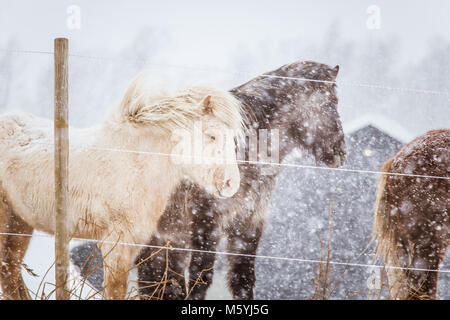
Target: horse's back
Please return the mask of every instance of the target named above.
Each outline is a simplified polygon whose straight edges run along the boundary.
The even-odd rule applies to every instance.
[[[448,163],[450,160],[450,129],[442,129],[438,130],[432,130],[416,138],[402,148],[397,154],[392,165],[393,172],[408,174],[433,175],[448,176]]]
[[[403,147],[396,155],[391,165],[391,172],[402,174],[406,176],[389,176],[388,191],[391,195],[395,195],[392,200],[396,207],[400,208],[403,213],[409,216],[408,211],[408,207],[412,211],[421,212],[416,218],[420,216],[424,223],[434,220],[444,212],[450,210],[448,201],[445,201],[449,187],[450,181],[446,178],[450,177],[449,165],[450,161],[450,130],[432,130],[418,137]]]
[[[9,151],[16,146],[22,148],[30,143],[34,141],[45,139],[51,139],[53,132],[52,127],[52,123],[49,119],[40,118],[32,114],[18,111],[16,112],[10,112],[0,115],[0,148],[7,147]]]
[[[418,218],[423,224],[428,224],[430,220],[434,221],[445,212],[450,210],[448,202],[446,200],[450,182],[446,178],[450,177],[449,165],[450,159],[450,130],[432,130],[418,137],[403,147],[394,157],[390,167],[390,172],[402,174],[401,176],[395,175],[387,177],[386,191],[391,197],[391,205],[398,209],[404,225],[411,225],[410,220],[413,219],[417,222]],[[414,223],[417,228],[422,224]],[[411,214],[416,211],[418,214]]]

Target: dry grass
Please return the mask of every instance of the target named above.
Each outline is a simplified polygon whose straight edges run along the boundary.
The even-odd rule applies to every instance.
[[[318,266],[313,293],[310,299],[315,300],[327,300],[339,298],[335,296],[339,285],[347,283],[345,276],[350,264],[351,260],[349,259],[342,269],[344,270],[338,270],[335,265],[332,265],[330,259],[332,250],[331,243],[332,221],[332,212],[334,197],[336,190],[334,190],[330,199],[328,223],[328,230],[326,252],[324,252],[324,245],[322,240],[319,236],[320,248],[320,262]],[[378,287],[371,288],[368,287],[356,292],[347,291],[345,295],[345,299],[353,299],[362,298],[368,300],[383,299],[382,293],[384,289],[389,293],[387,279],[385,270],[385,266],[379,274]]]
[[[129,286],[130,288],[125,298],[127,300],[149,299],[154,300],[162,300],[166,289],[167,285],[179,280],[183,278],[185,285],[193,283],[185,298],[188,299],[193,289],[198,285],[208,284],[202,278],[202,274],[209,270],[203,270],[197,279],[190,279],[174,271],[169,268],[169,252],[173,249],[169,241],[165,246],[154,251],[145,259],[132,267],[127,271],[129,272],[151,259],[164,252],[166,261],[164,273],[159,281],[147,282],[129,281],[135,285]],[[69,278],[69,295],[71,300],[96,300],[105,299],[104,294],[105,287],[98,289],[91,285],[87,279],[96,272],[108,266],[102,265],[103,257],[99,261],[97,252],[94,247],[79,270],[85,270],[83,275],[79,274],[72,269]],[[31,297],[36,300],[49,300],[55,298],[55,288],[54,279],[48,280],[50,272],[54,266],[54,261],[41,277],[25,264],[22,265],[25,272],[34,277],[41,278],[38,288],[34,291],[28,289]],[[141,296],[137,287],[138,283],[143,288],[154,288],[151,295]],[[0,290],[0,300],[6,299]]]
[[[326,300],[331,299],[337,288],[343,279],[344,274],[348,266],[345,266],[344,270],[341,274],[336,281],[330,281],[330,270],[331,242],[332,220],[332,208],[334,197],[336,190],[334,190],[330,200],[328,224],[328,231],[327,248],[326,255],[324,258],[323,247],[323,242],[319,236],[320,248],[320,261],[318,268],[317,277],[315,283],[314,291],[311,298],[313,300]]]

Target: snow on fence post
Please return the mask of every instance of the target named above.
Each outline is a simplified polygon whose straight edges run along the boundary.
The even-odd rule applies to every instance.
[[[55,270],[56,300],[67,300],[71,297],[68,288],[69,262],[69,237],[67,227],[66,219],[68,207],[68,170],[69,148],[68,125],[68,38],[56,38],[54,41],[54,98],[55,105],[54,112],[54,159],[55,181]]]

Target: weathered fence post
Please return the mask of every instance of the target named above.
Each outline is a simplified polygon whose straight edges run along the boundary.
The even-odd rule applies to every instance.
[[[54,118],[54,149],[55,191],[55,260],[56,300],[67,300],[71,297],[68,288],[69,262],[69,237],[67,227],[66,219],[68,207],[68,170],[69,148],[68,123],[68,39],[64,38],[58,38],[54,40],[54,97],[55,101]]]

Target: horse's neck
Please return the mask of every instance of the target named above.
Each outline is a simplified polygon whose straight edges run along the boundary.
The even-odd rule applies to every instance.
[[[283,137],[281,132],[280,131],[279,153],[279,157],[280,163],[284,160],[286,156],[290,154],[295,148],[299,147],[299,145],[294,143],[292,138],[286,131],[285,136],[286,137]]]
[[[115,152],[119,152],[123,158],[133,162],[133,169],[139,170],[142,176],[142,180],[147,186],[150,192],[155,192],[164,198],[169,196],[175,187],[180,183],[183,178],[183,173],[180,166],[174,164],[169,156],[172,148],[170,140],[165,137],[148,133],[139,134],[131,133],[126,130],[112,130],[107,128],[103,128],[99,131],[102,137],[98,139],[98,143],[106,146],[106,148],[111,148]]]
[[[249,128],[253,128],[255,124],[254,122],[257,122],[259,128],[268,128],[268,135],[270,135],[270,130],[279,130],[279,158],[280,162],[299,145],[294,143],[294,141],[289,134],[288,130],[292,116],[282,115],[286,112],[281,111],[281,107],[286,103],[279,102],[280,109],[279,112],[275,112],[267,115],[264,106],[265,104],[258,100],[257,102],[251,100],[244,104],[245,111],[248,116],[246,120],[246,124]],[[241,101],[246,101],[246,95],[240,97]]]
[[[280,163],[284,160],[286,156],[290,154],[295,148],[300,147],[299,144],[294,142],[294,138],[290,135],[288,130],[285,128],[289,126],[287,125],[289,124],[284,125],[276,122],[273,127],[272,126],[270,130],[279,130],[278,147],[278,155],[279,159],[278,159]],[[271,142],[268,146],[268,150],[273,147],[273,143],[271,140]],[[268,136],[270,136],[270,133],[268,133]]]

